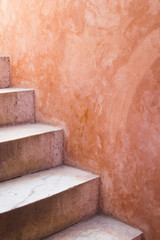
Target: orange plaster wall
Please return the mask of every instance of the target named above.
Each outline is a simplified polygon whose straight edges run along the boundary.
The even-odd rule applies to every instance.
[[[102,180],[101,195],[101,207],[104,213],[108,213],[121,220],[138,227],[144,231],[147,240],[160,240],[160,234],[160,0],[40,0],[32,0],[28,1],[20,0],[0,0],[0,55],[9,55],[11,59],[11,72],[12,85],[36,88],[37,110],[37,120],[60,125],[65,128],[67,139],[67,163],[75,166],[94,171],[100,175]]]

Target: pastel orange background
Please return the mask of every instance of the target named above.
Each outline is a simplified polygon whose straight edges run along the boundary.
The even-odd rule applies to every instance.
[[[101,207],[104,213],[112,215],[117,218],[141,229],[145,234],[147,240],[160,240],[160,234],[160,0],[32,0],[28,1],[22,0],[0,0],[0,56],[9,55],[11,59],[11,78],[13,86],[33,87],[36,91],[37,120],[61,126],[66,130],[66,146],[67,154],[66,163],[98,173],[101,177]]]

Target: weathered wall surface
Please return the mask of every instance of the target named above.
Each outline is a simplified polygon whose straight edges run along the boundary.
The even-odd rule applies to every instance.
[[[75,166],[91,170],[100,174],[102,179],[101,197],[101,206],[103,211],[138,227],[144,231],[148,240],[160,240],[160,129],[160,0],[48,0],[33,0],[27,1],[23,0],[0,0],[0,55],[9,55],[11,59],[11,77],[13,85],[33,87],[36,89],[37,101],[37,120],[60,125],[66,129],[67,139],[67,152],[68,158],[66,162]]]

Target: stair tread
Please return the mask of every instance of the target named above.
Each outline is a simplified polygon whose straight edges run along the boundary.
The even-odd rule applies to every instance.
[[[46,239],[47,240],[99,240],[134,240],[135,238],[138,240],[137,237],[141,237],[142,233],[140,230],[136,229],[125,224],[117,220],[107,216],[103,215],[96,215],[96,216],[84,222],[79,223],[73,226],[54,235]]]
[[[26,91],[34,91],[34,89],[26,88],[15,88],[11,87],[13,88],[6,88],[0,89],[0,94],[7,93],[21,92]]]
[[[94,174],[81,170],[72,167],[61,165],[61,166],[51,169],[28,175],[7,181],[0,183],[0,214],[4,213],[9,211],[38,201],[49,197],[77,186],[84,183],[92,180],[98,178],[98,176]]]
[[[0,143],[11,141],[28,137],[45,133],[55,131],[62,130],[62,128],[49,125],[38,123],[34,123],[30,124],[24,124],[13,126],[1,127],[0,130]]]

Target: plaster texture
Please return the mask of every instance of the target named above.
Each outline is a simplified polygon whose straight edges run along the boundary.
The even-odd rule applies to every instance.
[[[81,220],[91,216],[97,212],[99,191],[99,177],[93,174],[69,167],[65,166],[61,166],[53,169],[47,170],[8,181],[4,182],[0,184],[0,200],[1,204],[0,211],[0,235],[2,240],[39,240],[65,228]]]
[[[18,88],[20,89],[14,88],[7,88],[3,89],[0,89],[0,125],[11,125],[23,123],[31,123],[35,122],[35,103],[34,90],[30,89],[26,89]]]
[[[10,62],[9,57],[0,57],[0,88],[5,88],[9,86],[10,84]]]
[[[24,124],[15,126],[5,127],[0,128],[0,181],[2,181],[13,178],[23,175],[41,170],[50,168],[62,164],[63,160],[64,152],[64,133],[62,129],[57,127],[37,123],[35,124]]]
[[[0,53],[11,57],[11,81],[13,86],[30,87],[36,89],[37,120],[63,127],[67,135],[66,146],[68,158],[64,161],[71,165],[90,170],[100,175],[102,180],[101,195],[101,208],[105,214],[110,214],[119,219],[144,231],[147,240],[160,240],[160,234],[160,159],[160,68],[160,0],[40,0],[29,1],[19,0],[4,0],[0,2],[0,14],[1,18],[0,31]]]
[[[77,224],[46,239],[47,240],[142,240],[142,232],[129,226],[110,217],[109,217],[102,215],[98,215],[86,221]]]

